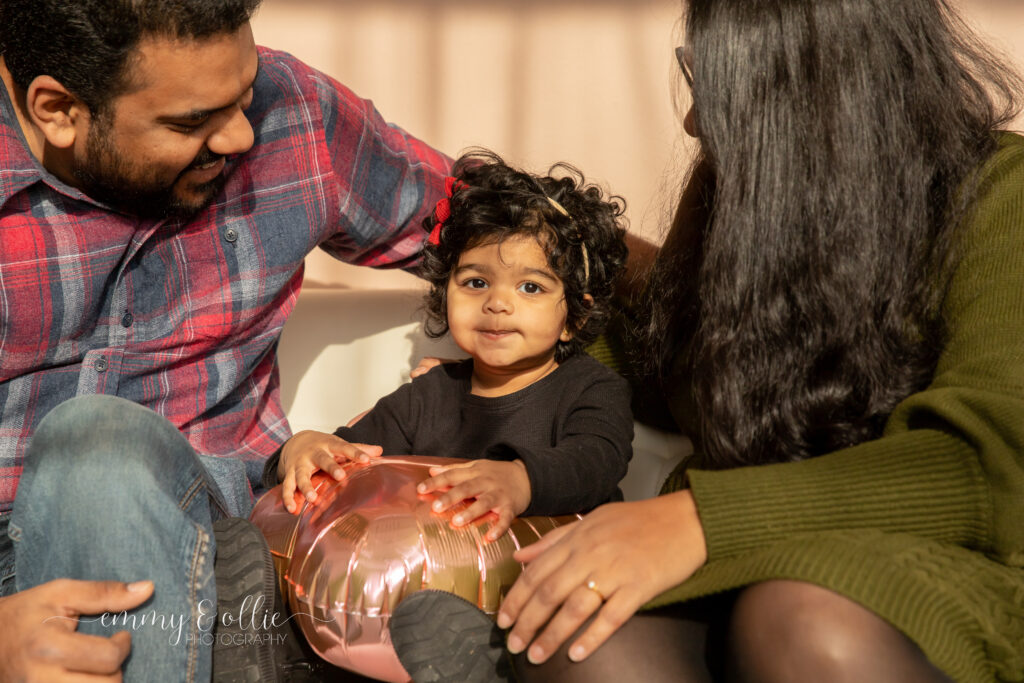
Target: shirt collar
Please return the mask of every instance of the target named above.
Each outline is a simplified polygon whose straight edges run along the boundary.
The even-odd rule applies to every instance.
[[[5,163],[0,168],[0,208],[18,192],[38,181],[42,181],[55,191],[72,199],[82,201],[107,210],[114,210],[101,203],[94,200],[80,190],[65,183],[45,168],[32,153],[19,122],[12,102],[6,88],[0,82],[0,162]]]
[[[42,178],[43,169],[30,151],[6,88],[0,81],[0,159],[4,163],[0,174],[0,207],[13,195]]]

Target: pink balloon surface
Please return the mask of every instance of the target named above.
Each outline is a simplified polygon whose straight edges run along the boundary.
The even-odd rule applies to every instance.
[[[457,464],[466,460],[416,456],[374,458],[369,464],[345,463],[346,477],[339,482],[319,473],[314,479],[318,498],[310,504],[296,493],[301,509],[297,516],[286,511],[278,485],[257,501],[251,519],[268,539],[284,597],[313,649],[329,662],[366,676],[397,683],[409,680],[392,647],[387,626],[392,611],[405,596],[426,588],[446,590],[469,600],[494,618],[503,596],[523,569],[512,557],[513,551],[532,543],[555,527],[580,519],[578,515],[518,518],[497,541],[486,541],[484,537],[494,518],[490,515],[462,527],[455,527],[450,519],[467,505],[463,503],[441,514],[429,508],[436,496],[417,494],[416,485],[429,477],[429,467]]]

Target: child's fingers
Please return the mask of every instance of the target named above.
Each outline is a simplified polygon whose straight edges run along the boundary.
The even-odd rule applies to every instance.
[[[311,468],[309,471],[310,476],[318,470],[321,470],[336,480],[341,480],[345,475],[344,469],[338,462],[335,455],[325,450],[320,450],[313,454],[309,461]]]
[[[439,496],[432,504],[431,509],[435,512],[443,512],[466,499],[476,498],[480,491],[479,487],[475,486],[473,480],[453,487]],[[469,518],[469,521],[474,518]]]
[[[380,446],[364,444],[351,443],[339,438],[334,437],[332,441],[324,448],[324,452],[328,453],[337,462],[349,461],[363,463],[367,463],[371,458],[379,457],[382,451]]]
[[[483,516],[492,511],[499,512],[500,506],[496,507],[489,501],[480,498],[471,503],[466,509],[453,516],[452,521],[455,526],[463,526]]]
[[[510,527],[516,516],[512,512],[511,508],[504,508],[496,511],[498,514],[498,518],[491,526],[486,535],[486,540],[492,542],[498,540]]]
[[[445,483],[446,479],[443,475],[439,475],[428,478],[417,485],[417,493],[424,494],[433,492],[447,488]]]
[[[516,516],[510,501],[502,501],[500,497],[489,494],[480,494],[480,496],[464,510],[453,516],[452,522],[457,528],[473,522],[489,514],[494,513],[496,519],[491,525],[486,534],[486,539],[490,541],[498,540],[507,530]]]
[[[295,475],[296,485],[298,489],[310,503],[316,499],[317,494],[311,480],[312,475],[317,469],[310,467],[304,467],[295,469]]]
[[[417,492],[422,494],[449,488],[455,486],[473,478],[475,474],[469,470],[473,463],[440,467],[432,467],[428,470],[432,476],[420,483],[417,487]]]
[[[287,470],[287,472],[281,485],[281,490],[282,500],[287,510],[291,513],[296,513],[298,507],[294,500],[296,485],[294,469]]]
[[[381,456],[383,450],[381,446],[377,445],[358,443],[349,443],[348,445],[354,448],[356,452],[354,457],[349,457],[350,460],[355,460],[359,462],[367,462],[372,458],[376,458]]]

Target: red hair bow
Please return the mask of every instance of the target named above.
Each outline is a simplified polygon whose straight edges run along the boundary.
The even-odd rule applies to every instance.
[[[435,224],[428,237],[428,243],[435,246],[439,245],[441,232],[444,224],[450,217],[451,213],[450,199],[456,191],[468,187],[467,184],[453,177],[449,176],[445,178],[445,192],[446,196],[440,199],[437,203],[434,210]]]

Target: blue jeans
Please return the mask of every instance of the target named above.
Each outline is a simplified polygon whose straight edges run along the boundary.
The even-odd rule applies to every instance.
[[[248,515],[252,500],[241,461],[198,456],[177,429],[157,413],[115,396],[89,396],[69,400],[51,411],[39,425],[29,447],[7,531],[14,551],[14,589],[21,591],[57,578],[124,581],[153,580],[155,594],[141,606],[126,613],[84,616],[79,620],[78,632],[108,636],[122,629],[132,631],[132,650],[124,667],[125,681],[210,681],[213,628],[216,617],[216,588],[213,569],[215,546],[211,522],[224,515]],[[0,539],[0,571],[10,564],[4,541]]]

